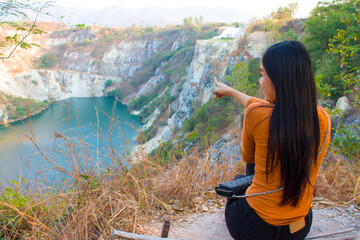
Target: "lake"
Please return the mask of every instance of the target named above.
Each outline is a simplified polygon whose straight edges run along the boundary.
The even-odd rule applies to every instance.
[[[137,130],[140,125],[140,120],[138,116],[130,115],[127,106],[115,101],[113,98],[72,98],[60,101],[50,104],[49,108],[35,116],[31,117],[31,121],[27,120],[16,122],[11,124],[15,129],[8,127],[0,127],[0,183],[7,183],[12,179],[16,179],[18,174],[26,179],[42,178],[45,176],[55,181],[59,176],[55,170],[48,170],[55,166],[45,160],[50,159],[60,166],[66,168],[70,168],[74,163],[73,158],[75,155],[80,167],[85,162],[95,169],[102,169],[111,160],[108,156],[108,147],[111,139],[113,150],[119,156],[128,154],[136,143]],[[25,137],[24,134],[31,136],[33,141]],[[71,157],[67,153],[70,151],[74,152]],[[60,178],[65,176],[60,174]]]

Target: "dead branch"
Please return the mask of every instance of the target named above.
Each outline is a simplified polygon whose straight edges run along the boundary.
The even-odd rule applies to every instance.
[[[118,230],[113,230],[111,238],[112,240],[114,236],[119,237],[126,239],[139,240],[165,240],[163,239],[172,240],[184,240],[186,239],[172,238],[164,238],[156,237],[145,235],[138,234],[134,233],[130,233]]]

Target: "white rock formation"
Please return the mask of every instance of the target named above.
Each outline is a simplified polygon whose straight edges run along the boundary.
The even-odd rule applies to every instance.
[[[246,50],[252,57],[257,58],[261,58],[263,54],[267,47],[272,44],[272,39],[273,33],[271,32],[254,32],[247,36]]]
[[[92,52],[79,50],[65,51],[60,60],[60,67],[56,70],[40,70],[28,69],[32,64],[32,59],[42,54],[40,49],[34,48],[27,52],[29,56],[27,61],[22,60],[26,55],[23,56],[21,52],[13,59],[0,62],[0,88],[2,92],[15,96],[28,97],[38,100],[42,100],[49,99],[58,100],[70,97],[79,97],[104,96],[105,80],[110,79],[116,82],[120,82],[125,77],[129,77],[133,76],[134,72],[139,69],[148,58],[161,47],[162,41],[158,40],[150,41],[124,41],[111,47],[101,60],[92,56]],[[70,30],[53,34],[52,38],[45,37],[46,42],[53,46],[67,42],[80,42],[86,39],[94,39],[95,37],[91,31],[74,31]]]
[[[223,32],[219,35],[214,37],[213,39],[223,39],[223,38],[227,39],[232,38],[230,39],[237,38],[238,38],[244,35],[245,31],[245,28],[233,27],[224,27],[224,28]]]
[[[43,70],[30,70],[19,74],[10,82],[8,82],[8,86],[4,89],[5,93],[17,96],[29,97],[29,98],[37,100],[45,100],[50,99],[55,100],[59,100],[71,97],[97,97],[104,96],[104,90],[105,82],[108,78],[105,76],[78,72]],[[121,81],[121,78],[114,78],[113,81]]]
[[[178,100],[179,103],[178,108],[174,115],[168,120],[168,123],[171,127],[180,128],[185,120],[189,118],[193,113],[193,106],[195,102],[199,102],[202,104],[206,103],[212,96],[212,92],[215,87],[213,83],[213,77],[216,76],[221,80],[224,76],[230,62],[238,48],[238,40],[227,41],[205,40],[199,40],[195,48],[195,53],[192,61],[181,93]]]
[[[163,74],[160,74],[156,76],[150,78],[148,82],[141,87],[137,94],[138,97],[142,95],[147,94],[152,88],[153,87],[160,82],[164,80],[164,78]]]
[[[100,72],[102,72],[110,75],[125,76],[129,77],[133,75],[137,69],[139,69],[147,58],[148,58],[160,48],[162,41],[133,41],[131,42],[123,42],[115,46],[108,52],[104,56],[102,60],[104,64]]]
[[[346,96],[342,96],[344,97],[339,98],[336,104],[336,109],[338,109],[342,112],[340,113],[346,113],[350,112],[353,108],[351,106],[347,97]]]
[[[172,51],[176,51],[179,47],[185,44],[188,39],[187,38],[185,35],[181,35],[180,37],[173,42],[171,49]]]
[[[173,135],[173,130],[181,128],[185,120],[192,116],[194,109],[194,104],[198,102],[202,105],[206,103],[212,96],[212,92],[215,87],[213,83],[213,77],[217,76],[221,81],[228,69],[230,63],[237,61],[246,60],[246,56],[238,55],[238,40],[225,41],[211,40],[198,40],[195,49],[194,56],[189,68],[184,85],[183,86],[178,99],[172,104],[171,109],[175,111],[175,112],[169,120],[168,118],[168,126],[160,127],[156,136],[147,143],[146,146],[142,146],[142,148],[149,152],[154,148],[158,147],[161,142],[165,142],[172,139]]]

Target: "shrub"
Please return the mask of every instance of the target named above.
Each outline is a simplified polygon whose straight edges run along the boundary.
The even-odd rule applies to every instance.
[[[150,100],[154,97],[155,97],[155,96],[147,94],[143,95],[142,95],[138,98],[134,100],[129,103],[129,107],[134,110],[139,110],[144,106],[149,103]]]
[[[14,232],[18,232],[29,231],[31,228],[31,222],[29,217],[31,214],[31,210],[28,206],[29,199],[21,193],[21,184],[25,184],[26,180],[17,176],[19,179],[19,181],[10,180],[11,186],[6,188],[4,192],[1,194],[0,199],[1,202],[6,203],[0,205],[0,226],[6,226],[6,228],[1,229],[0,234],[0,238],[7,236],[11,236]],[[14,209],[5,206],[5,204],[14,207]],[[23,215],[19,214],[21,211]]]
[[[229,123],[227,119],[226,120],[226,115],[221,113],[218,113],[211,117],[208,121],[208,125],[211,126],[215,127],[216,128],[222,128],[224,127]]]
[[[145,131],[141,132],[137,138],[137,142],[140,144],[144,144],[155,136],[157,132],[157,129],[155,127],[151,126],[152,127],[147,128]]]
[[[164,165],[174,159],[180,159],[183,155],[183,150],[181,146],[181,144],[174,144],[170,141],[166,141],[168,142],[161,142],[159,147],[151,151],[150,156],[151,160],[155,163],[160,165],[161,166],[166,166]]]
[[[153,76],[158,66],[160,66],[161,62],[168,61],[175,53],[172,51],[158,51],[152,56],[146,60],[142,68],[135,72],[131,84],[133,86],[138,86],[142,84],[146,81]]]
[[[36,60],[35,61],[35,65],[39,68],[50,68],[55,67],[58,61],[58,56],[57,54],[49,53],[50,54],[45,54],[41,56],[41,57]]]
[[[121,89],[115,89],[117,90],[109,91],[107,94],[110,96],[112,96],[118,99],[122,99],[124,96],[124,94],[123,94]]]
[[[85,39],[81,42],[80,42],[77,44],[79,48],[80,47],[87,46],[91,44],[93,42],[88,38]]]
[[[182,125],[182,130],[185,132],[192,132],[195,128],[196,124],[196,120],[195,117],[192,117],[190,118],[184,122],[183,127]]]
[[[336,129],[335,133],[331,142],[331,146],[339,153],[343,155],[351,161],[356,162],[357,162],[357,159],[360,159],[360,134],[359,130],[360,128],[360,124],[348,124],[350,123],[345,124],[344,122],[340,122]]]
[[[109,79],[107,79],[105,83],[105,87],[109,87],[113,85],[113,80]]]

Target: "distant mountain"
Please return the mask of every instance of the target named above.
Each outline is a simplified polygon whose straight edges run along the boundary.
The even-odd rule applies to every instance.
[[[103,9],[91,9],[84,7],[79,7],[78,9],[56,5],[51,12],[57,16],[64,16],[63,21],[67,24],[75,24],[84,23],[87,25],[92,25],[95,23],[96,25],[118,27],[128,27],[135,23],[138,26],[154,26],[152,25],[163,26],[169,24],[181,24],[184,18],[191,16],[194,18],[196,17],[203,16],[204,22],[223,22],[227,23],[242,22],[246,22],[255,15],[246,12],[229,8],[211,8],[197,7],[175,8],[150,7],[146,8],[127,9],[115,6],[110,6]],[[43,17],[38,20],[47,21],[51,20],[51,19]]]

